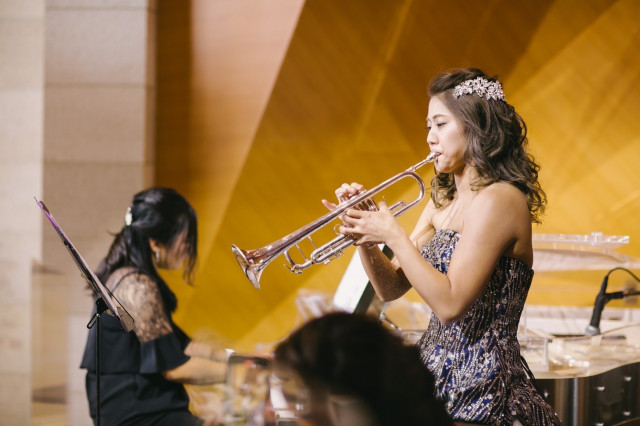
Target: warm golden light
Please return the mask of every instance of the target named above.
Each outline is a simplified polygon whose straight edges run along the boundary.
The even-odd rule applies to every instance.
[[[324,214],[320,199],[332,197],[334,188],[346,181],[358,181],[369,187],[415,163],[428,152],[423,122],[427,107],[426,87],[430,78],[449,67],[477,66],[501,78],[508,101],[515,106],[528,123],[531,148],[542,167],[541,178],[549,199],[547,214],[535,233],[599,233],[631,236],[631,243],[619,250],[629,255],[640,256],[638,165],[640,143],[638,130],[640,59],[637,53],[640,31],[640,5],[633,0],[584,3],[579,0],[528,2],[467,2],[463,7],[454,2],[383,2],[373,9],[366,2],[280,1],[259,13],[230,2],[192,1],[188,24],[191,67],[183,71],[188,81],[186,105],[173,103],[170,96],[159,102],[159,115],[170,110],[188,114],[184,122],[173,129],[158,127],[157,183],[180,188],[197,208],[201,224],[201,257],[196,289],[176,287],[181,302],[177,317],[187,330],[215,329],[223,339],[251,350],[284,337],[296,323],[295,293],[303,287],[333,293],[348,262],[344,260],[297,276],[275,265],[265,272],[260,292],[248,284],[228,247],[259,247]],[[596,294],[603,272],[536,273],[529,301],[533,303],[590,305]],[[178,52],[183,46],[160,43],[160,53]],[[170,78],[159,82],[159,94],[172,85]],[[420,172],[428,182],[433,171]],[[159,55],[158,67],[168,66]]]

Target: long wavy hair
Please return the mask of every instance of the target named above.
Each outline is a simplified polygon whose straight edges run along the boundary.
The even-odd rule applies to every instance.
[[[492,81],[497,81],[496,77],[490,77],[478,68],[467,68],[454,70],[440,74],[431,82],[428,91],[430,97],[438,97],[461,124],[464,130],[467,142],[463,155],[464,162],[477,170],[478,176],[472,184],[472,190],[478,190],[499,181],[509,182],[525,194],[532,223],[540,223],[540,217],[544,212],[546,204],[546,196],[538,180],[539,166],[527,151],[528,142],[526,125],[523,119],[515,110],[513,106],[502,100],[487,99],[476,94],[464,94],[456,99],[453,95],[454,88],[462,82],[479,77]],[[437,173],[431,181],[432,190],[431,197],[437,207],[445,206],[453,200],[456,190],[453,173]]]
[[[110,275],[116,270],[123,267],[133,267],[140,272],[152,278],[157,284],[169,313],[173,312],[177,305],[176,297],[158,273],[152,259],[152,253],[150,245],[150,238],[170,249],[181,234],[186,231],[187,258],[184,267],[184,278],[187,283],[192,284],[197,255],[197,223],[196,214],[194,210],[184,197],[171,188],[154,187],[135,194],[130,206],[131,212],[131,225],[124,225],[120,232],[116,234],[108,252],[97,268],[96,275],[102,282],[106,282]]]

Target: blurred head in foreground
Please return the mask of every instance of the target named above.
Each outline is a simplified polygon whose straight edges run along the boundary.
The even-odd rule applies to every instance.
[[[310,321],[294,332],[275,349],[276,376],[282,386],[284,395],[290,407],[309,425],[428,425],[453,425],[442,404],[434,397],[434,377],[420,361],[418,349],[404,344],[401,338],[386,328],[373,317],[357,314],[331,313]]]

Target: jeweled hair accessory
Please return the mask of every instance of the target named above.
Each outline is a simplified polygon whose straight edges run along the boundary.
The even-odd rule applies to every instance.
[[[132,216],[131,207],[128,207],[126,213],[124,217],[124,222],[126,226],[130,226],[131,225],[133,220]]]
[[[477,78],[464,81],[464,82],[455,86],[453,93],[453,97],[457,99],[464,94],[471,94],[475,93],[480,97],[484,97],[487,99],[501,100],[507,102],[500,82],[496,81],[491,81],[483,77],[477,77]]]

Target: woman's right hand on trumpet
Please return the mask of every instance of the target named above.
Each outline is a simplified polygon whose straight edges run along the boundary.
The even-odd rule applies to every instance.
[[[377,209],[360,209],[355,206],[346,210],[340,217],[344,224],[339,227],[339,232],[345,235],[353,236],[356,245],[368,245],[384,243],[388,245],[390,241],[396,238],[406,238],[406,233],[387,206],[385,202],[382,201],[377,204]],[[343,183],[335,192],[339,202],[337,205],[323,198],[322,203],[331,211],[364,191],[364,187],[360,184],[355,182],[350,184]]]

